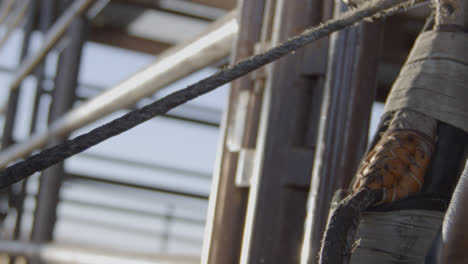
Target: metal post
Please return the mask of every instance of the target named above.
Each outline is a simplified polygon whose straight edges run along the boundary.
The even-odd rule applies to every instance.
[[[307,217],[302,263],[316,263],[324,228],[327,222],[331,199],[335,191],[339,188],[347,188],[355,172],[366,147],[370,115],[375,96],[376,84],[376,72],[379,55],[382,32],[382,22],[372,24],[367,23],[332,34],[330,44],[329,62],[322,106],[317,148],[315,154]],[[335,0],[335,16],[341,14],[347,8],[341,0]]]
[[[236,111],[240,104],[240,94],[244,91],[253,91],[252,75],[247,75],[232,82],[226,116],[222,125],[223,134],[218,154],[217,167],[214,172],[206,230],[202,259],[202,263],[208,264],[227,263],[239,263],[241,245],[248,194],[248,188],[238,188],[235,183],[235,177],[239,151],[230,149],[227,142],[229,137],[235,136],[230,128],[234,123],[244,121],[236,119]],[[254,47],[260,38],[265,0],[255,0],[251,1],[239,0],[238,5],[238,11],[239,31],[237,41],[234,47],[233,61],[236,62],[254,54]]]
[[[253,167],[244,235],[240,263],[299,263],[308,191],[314,151],[315,133],[319,111],[314,111],[316,104],[320,102],[320,96],[322,88],[322,80],[326,67],[327,41],[319,41],[266,67],[266,84],[264,89],[258,135],[253,162]],[[278,0],[276,4],[271,45],[275,45],[308,27],[318,24],[322,19],[322,7],[323,1],[313,0],[296,1],[292,4],[283,0]]]
[[[31,5],[36,9],[35,13],[39,13],[39,30],[44,33],[45,33],[52,24],[55,19],[57,14],[56,9],[56,0],[41,0],[39,7],[38,8],[39,1],[33,1]],[[37,67],[34,74],[36,78],[36,88],[33,106],[31,122],[30,129],[30,135],[36,131],[38,111],[40,100],[43,93],[44,68],[44,64],[42,61]],[[16,220],[13,233],[13,239],[18,239],[20,235],[21,231],[23,212],[23,205],[26,193],[28,179],[24,179],[21,184],[21,188],[18,194],[16,194],[16,207],[17,213]]]
[[[42,33],[45,34],[53,24],[57,16],[58,7],[57,0],[40,0],[41,4],[40,7],[39,28]],[[45,72],[45,66],[43,61],[36,66],[35,74],[36,80],[36,90],[33,108],[31,125],[30,132],[31,136],[36,130],[37,122],[37,114],[39,107],[40,99],[44,91],[43,84]]]
[[[58,68],[52,106],[48,122],[52,122],[60,117],[73,106],[75,98],[75,94],[82,50],[85,39],[86,21],[83,17],[75,19],[71,24],[68,33],[70,40],[69,44],[60,56],[57,68]],[[64,173],[63,168],[63,164],[58,164],[44,171],[40,179],[40,185],[36,208],[32,234],[32,241],[37,242],[43,242],[52,240],[54,227],[56,218],[56,209],[59,199],[59,191]],[[54,145],[66,139],[68,135],[64,135],[52,138],[47,145]]]

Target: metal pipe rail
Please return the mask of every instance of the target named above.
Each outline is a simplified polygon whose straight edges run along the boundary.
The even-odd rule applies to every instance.
[[[0,13],[1,11],[0,18],[0,24],[3,24],[7,18],[15,2],[15,0],[8,0],[8,2],[3,2],[1,8]]]
[[[233,42],[238,30],[236,15],[236,11],[232,11],[218,20],[208,29],[197,37],[187,42],[177,45],[162,53],[156,62],[114,87],[93,98],[72,110],[50,125],[46,132],[33,134],[27,141],[12,146],[0,153],[0,168],[15,160],[26,156],[44,145],[49,137],[67,134],[115,111],[135,104],[138,100],[151,95],[165,86],[224,58],[230,54]]]
[[[176,190],[174,189],[154,186],[150,186],[143,184],[126,182],[117,180],[101,178],[97,177],[83,175],[73,174],[67,174],[66,177],[72,181],[77,180],[86,182],[91,183],[99,183],[106,184],[110,186],[116,186],[132,188],[149,191],[162,193],[170,195],[174,195],[194,199],[206,200],[209,198],[209,194],[205,194],[196,192],[189,192],[182,190]]]
[[[30,0],[24,0],[15,15],[16,15],[12,24],[5,27],[7,27],[6,32],[5,32],[0,40],[0,50],[2,49],[16,27],[23,21],[26,14],[26,12],[30,3]]]
[[[56,264],[81,264],[90,263],[113,264],[125,263],[144,264],[181,264],[183,263],[190,264],[200,263],[197,257],[179,256],[148,254],[139,254],[131,252],[125,252],[113,250],[65,246],[60,246],[52,244],[40,244],[24,242],[15,242],[2,240],[0,243],[0,253],[3,253],[14,256],[24,256],[30,258],[38,258],[47,263]]]
[[[73,3],[53,25],[50,29],[46,34],[44,38],[43,44],[37,53],[32,56],[28,57],[19,67],[16,72],[11,83],[10,88],[10,92],[14,91],[19,87],[21,83],[35,68],[45,57],[47,54],[63,36],[74,18],[83,13],[87,11],[96,0],[78,0]],[[6,104],[0,106],[0,115],[6,110]]]

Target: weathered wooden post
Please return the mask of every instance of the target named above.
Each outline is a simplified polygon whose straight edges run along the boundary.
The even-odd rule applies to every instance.
[[[203,263],[299,263],[307,194],[312,166],[318,117],[327,58],[328,40],[324,39],[298,51],[291,55],[233,83],[223,141],[223,145],[213,187],[207,231],[210,238],[205,241]],[[330,6],[322,7],[322,1],[310,0],[299,1],[292,5],[286,1],[267,0],[263,2],[245,1],[242,8],[240,34],[238,45],[249,45],[246,47],[238,46],[239,56],[250,55],[244,51],[262,52],[272,45],[277,44],[330,16],[322,14],[322,9],[331,10]],[[247,39],[244,34],[254,34],[253,30],[260,22],[253,23],[252,19],[259,19],[260,6],[264,6],[261,35],[252,35]]]
[[[242,148],[247,149],[252,147],[252,143],[246,146],[242,139],[246,133],[244,127],[245,122],[244,115],[251,111],[246,102],[254,90],[254,84],[251,73],[232,82],[229,97],[229,101],[223,122],[221,126],[222,133],[215,170],[213,176],[212,190],[210,194],[209,209],[202,256],[202,264],[239,263],[249,188],[245,186],[236,186],[236,174],[238,170],[239,156]],[[233,49],[232,63],[234,63],[253,55],[255,45],[260,39],[265,5],[267,1],[263,0],[256,0],[250,1],[238,0],[238,13],[239,33]],[[253,140],[253,147],[256,141]]]
[[[338,189],[347,187],[353,176],[349,171],[355,171],[366,148],[370,114],[375,97],[377,68],[382,36],[383,22],[371,23],[362,22],[356,27],[349,28],[331,35],[328,66],[321,109],[317,146],[314,159],[314,166],[308,204],[306,231],[304,242],[302,263],[316,263],[324,230],[327,220],[333,193]],[[340,0],[334,2],[334,16],[337,17],[349,8]]]
[[[250,171],[250,189],[241,260],[242,264],[259,263],[281,264],[286,263],[299,263],[303,236],[303,224],[305,219],[307,196],[309,189],[319,115],[319,110],[322,94],[327,61],[328,39],[325,39],[298,50],[266,67],[265,72],[265,83],[258,127],[258,136],[253,155],[253,165]],[[290,1],[278,0],[275,5],[273,29],[271,33],[271,45],[274,46],[329,17],[331,1],[312,0]]]
[[[344,200],[334,212],[323,244],[320,263],[422,263],[443,219],[445,210],[465,159],[468,126],[467,111],[468,92],[466,92],[468,55],[465,48],[468,38],[465,32],[466,18],[462,15],[466,10],[467,3],[463,1],[440,1],[437,5],[436,25],[433,30],[424,32],[419,36],[388,97],[385,109],[385,117],[374,145],[362,162],[353,187],[353,194]],[[344,232],[337,232],[344,223],[350,223]],[[345,221],[345,212],[351,212],[355,215]],[[364,209],[369,209],[363,214],[359,225],[360,212]],[[358,225],[357,232],[352,231]]]
[[[468,139],[466,126],[463,130],[454,127],[446,123],[444,126],[439,126],[439,144],[443,150],[445,159],[441,158],[438,160],[433,161],[434,167],[433,173],[436,177],[430,187],[433,190],[442,189],[453,195],[438,236],[431,250],[426,258],[426,264],[434,264],[465,263],[468,258],[467,243],[466,237],[468,236],[466,227],[467,215],[465,210],[468,200],[468,164],[466,163],[468,155]],[[468,1],[460,0],[449,1],[445,0],[436,1],[436,7],[437,13],[435,30],[450,32],[462,39],[456,46],[449,47],[449,49],[458,49],[456,57],[451,59],[455,62],[467,61],[468,53],[465,48],[468,43]],[[450,77],[457,81],[463,81],[463,77],[468,70],[468,67],[456,64],[460,70],[453,72],[458,75]],[[468,92],[467,82],[465,80],[459,90],[461,95],[465,97]],[[464,163],[465,167],[454,191],[453,187]],[[462,114],[466,115],[468,108],[462,108],[458,114]]]

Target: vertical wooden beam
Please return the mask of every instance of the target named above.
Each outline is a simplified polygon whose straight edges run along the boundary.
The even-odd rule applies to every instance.
[[[330,207],[330,202],[335,191],[340,188],[347,188],[355,172],[366,147],[370,115],[375,96],[376,84],[376,74],[382,34],[382,22],[372,23],[361,23],[356,27],[349,28],[333,34],[331,38],[329,60],[324,95],[322,104],[320,125],[309,199],[308,215],[306,225],[306,234],[304,242],[304,256],[302,262],[310,264],[317,263],[317,258]],[[342,1],[335,0],[335,16],[339,15],[347,9]]]
[[[423,189],[422,191],[427,193],[438,194],[450,197],[456,185],[461,172],[461,168],[465,162],[466,157],[463,153],[468,145],[468,133],[442,121],[438,121],[437,137],[438,136],[435,150],[428,173],[425,177]],[[462,0],[438,0],[435,5],[436,9],[436,18],[434,30],[443,31],[450,31],[467,32],[468,26],[468,1]]]
[[[433,192],[453,194],[443,222],[439,236],[436,240],[435,247],[426,260],[426,263],[442,264],[455,263],[464,263],[468,257],[467,246],[467,230],[465,227],[468,216],[466,212],[466,207],[468,199],[468,165],[467,161],[468,153],[468,133],[443,122],[440,121],[438,131],[438,141],[436,151],[433,159],[428,177],[431,181],[426,187],[427,192]],[[450,31],[467,32],[468,28],[468,1],[464,0],[438,0],[436,3],[436,17],[435,30],[444,31]],[[458,178],[461,165],[465,165],[464,170],[459,179]],[[459,180],[454,191],[452,192],[453,184]]]
[[[327,41],[320,41],[277,61],[266,68],[266,83],[263,93],[263,98],[254,158],[248,206],[241,259],[241,263],[299,263],[306,208],[306,204],[313,158],[318,111],[313,111],[320,98],[323,77],[326,66]],[[283,0],[277,0],[276,4],[271,45],[275,45],[311,26],[319,23],[322,19],[322,1],[314,0],[305,0],[297,1],[293,4]],[[307,62],[314,61],[313,65]],[[307,67],[312,65],[313,69]]]
[[[239,154],[239,149],[233,149],[228,146],[229,138],[235,136],[232,127],[236,121],[236,112],[239,105],[240,95],[243,90],[252,90],[253,86],[252,78],[250,74],[232,82],[226,115],[221,128],[223,132],[218,153],[218,158],[213,178],[212,189],[210,195],[209,208],[202,259],[202,263],[207,264],[232,263],[239,263],[241,245],[248,194],[248,188],[241,188],[236,186],[235,179]],[[231,61],[236,62],[249,56],[253,55],[255,45],[260,38],[265,0],[239,0],[238,7],[239,34],[234,47],[234,53]]]

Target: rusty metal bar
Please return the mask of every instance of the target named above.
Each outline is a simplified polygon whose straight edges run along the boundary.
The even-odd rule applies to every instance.
[[[240,104],[240,92],[247,90],[253,90],[252,74],[249,74],[232,82],[227,110],[222,125],[223,134],[219,146],[217,163],[213,178],[212,189],[210,195],[209,210],[205,234],[202,263],[206,264],[229,263],[239,263],[248,194],[248,189],[236,187],[235,176],[239,153],[229,148],[228,138],[233,136],[232,125],[243,120],[236,120],[236,111]],[[234,46],[232,61],[237,62],[254,54],[254,46],[260,39],[260,34],[264,12],[265,0],[238,0],[238,9],[239,31],[237,40]]]
[[[347,188],[355,172],[366,147],[370,115],[375,96],[376,84],[376,72],[380,49],[382,26],[381,21],[373,24],[363,23],[356,27],[346,29],[331,36],[329,59],[324,95],[322,105],[319,132],[310,192],[309,196],[305,238],[304,242],[302,263],[316,263],[324,228],[328,219],[331,199],[335,191],[339,188]],[[335,0],[335,16],[340,15],[347,8],[341,0]]]
[[[74,109],[50,125],[49,129],[43,133],[36,133],[28,140],[13,146],[0,153],[0,167],[3,167],[10,162],[26,156],[36,149],[45,145],[47,138],[68,133],[77,129],[119,109],[124,109],[129,106],[135,104],[138,100],[151,95],[165,86],[195,71],[203,68],[229,55],[237,30],[237,22],[235,18],[236,13],[233,11],[213,24],[207,31],[191,41],[178,45],[163,53],[155,63],[114,87]]]
[[[49,119],[49,123],[51,123],[59,118],[72,107],[75,100],[75,95],[83,45],[86,39],[86,27],[87,21],[81,17],[77,17],[71,23],[67,34],[70,40],[68,45],[61,54],[59,60],[57,67],[57,74],[51,109]],[[52,240],[52,236],[56,218],[56,208],[59,201],[59,192],[64,173],[63,163],[47,168],[42,174],[40,178],[40,186],[37,200],[32,233],[32,241],[37,242],[46,242]],[[55,145],[66,139],[66,134],[50,138],[47,145]]]

